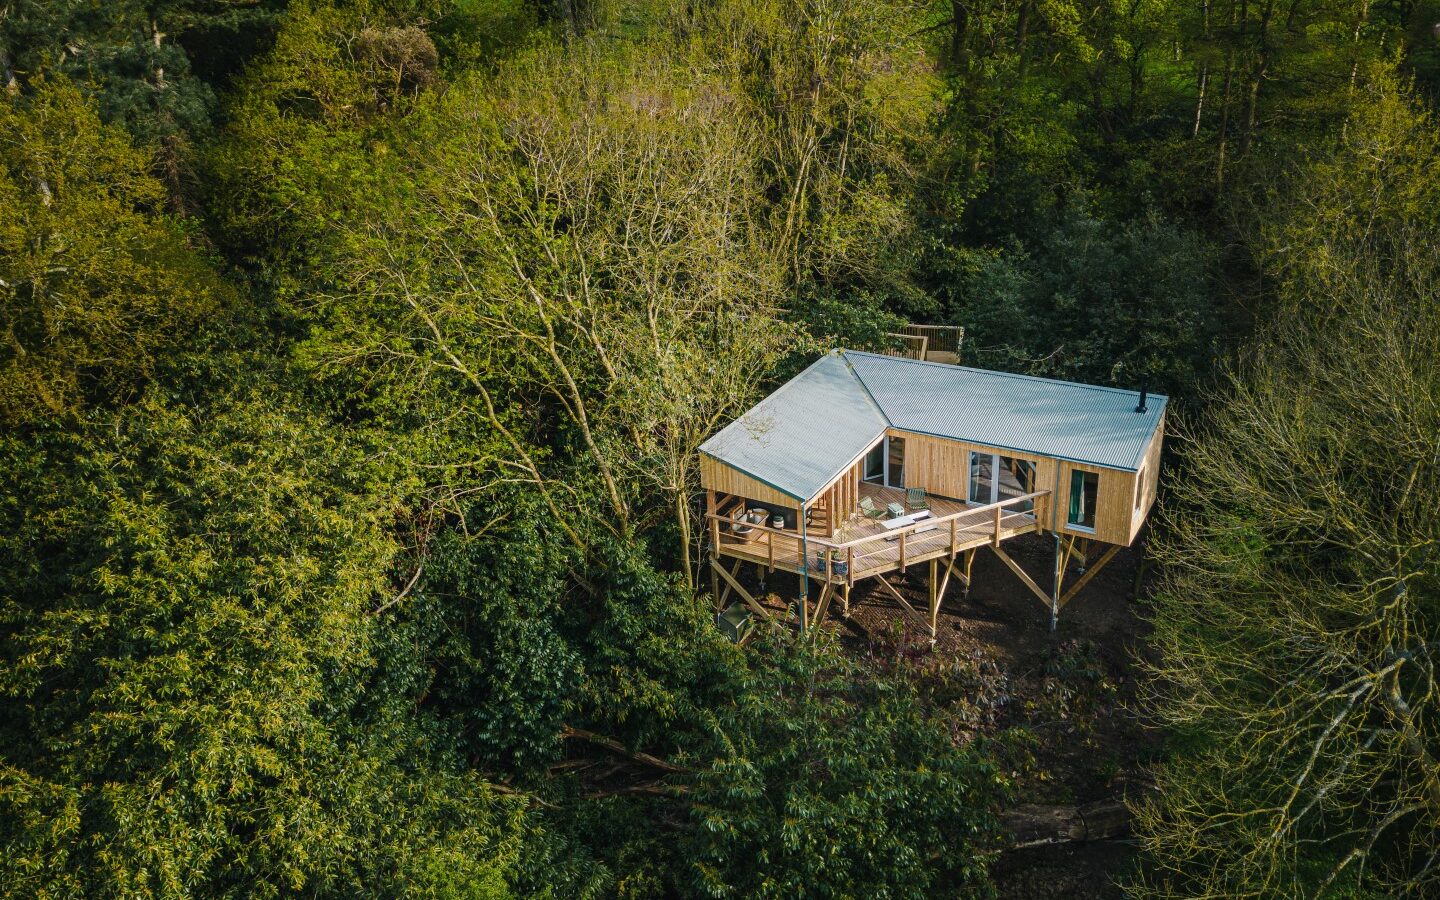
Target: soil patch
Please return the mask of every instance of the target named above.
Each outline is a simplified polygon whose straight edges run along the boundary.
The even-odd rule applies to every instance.
[[[1134,795],[1146,785],[1142,769],[1155,750],[1156,736],[1142,725],[1135,706],[1135,654],[1143,652],[1147,630],[1136,599],[1141,554],[1134,548],[1123,550],[1062,609],[1056,632],[1049,631],[1049,609],[992,553],[982,548],[974,561],[969,595],[954,578],[942,603],[934,649],[925,631],[882,589],[868,580],[854,586],[849,619],[843,618],[837,597],[822,627],[837,629],[847,651],[880,667],[894,664],[897,655],[936,673],[937,682],[949,687],[935,691],[935,702],[954,706],[979,735],[1024,734],[1028,739],[1017,757],[1018,803],[1075,804]],[[1126,841],[1107,840],[1031,848],[1003,853],[991,867],[1002,898],[1106,898],[1120,896],[1116,882],[1134,866],[1134,848]],[[1054,564],[1054,538],[1029,534],[1006,542],[1005,549],[1043,589],[1048,589]],[[927,602],[928,564],[888,578],[901,594],[922,612]],[[798,577],[775,572],[767,578],[765,603],[779,612],[799,593]],[[751,591],[761,588],[753,566],[739,576]],[[1066,585],[1080,576],[1078,564],[1066,573]]]

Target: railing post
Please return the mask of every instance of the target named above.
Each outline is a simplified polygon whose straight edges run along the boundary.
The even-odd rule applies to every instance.
[[[776,534],[771,532],[767,541],[768,556],[767,563],[767,573],[774,573],[774,568],[775,548]]]
[[[957,527],[957,520],[951,517],[950,524],[950,557],[953,559],[956,553]]]
[[[853,547],[846,547],[847,558],[846,567],[846,583],[847,587],[853,587],[854,571],[854,554]],[[848,602],[848,593],[847,595],[847,604]]]
[[[901,530],[899,537],[899,556],[900,570],[902,574],[906,571],[906,546],[907,530]]]
[[[1000,544],[1000,539],[1002,512],[1002,508],[1000,504],[996,504],[994,508],[994,523],[993,546],[998,548]]]

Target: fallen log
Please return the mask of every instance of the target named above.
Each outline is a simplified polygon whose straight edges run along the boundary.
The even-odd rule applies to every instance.
[[[1129,830],[1130,818],[1128,810],[1121,801],[1105,800],[1079,806],[1027,804],[1002,812],[999,818],[1008,838],[1005,849],[1010,850],[1079,841],[1101,840],[1125,836]]]

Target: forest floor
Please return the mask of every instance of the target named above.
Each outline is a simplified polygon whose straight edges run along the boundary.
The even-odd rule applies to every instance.
[[[1136,703],[1136,654],[1143,651],[1147,629],[1134,598],[1139,554],[1133,549],[1121,551],[1061,612],[1057,632],[1049,632],[1049,610],[993,554],[981,549],[973,566],[973,586],[967,598],[954,578],[942,605],[936,646],[882,589],[863,581],[854,588],[849,621],[841,617],[838,599],[832,606],[825,626],[838,629],[845,650],[883,670],[904,661],[918,669],[930,697],[956,723],[957,739],[1020,735],[1019,745],[1003,754],[1017,776],[1014,804],[1078,805],[1133,796],[1147,784],[1143,769],[1158,748],[1156,734],[1146,729]],[[1121,896],[1116,883],[1130,872],[1135,856],[1131,843],[1122,839],[1065,843],[1003,852],[991,868],[1002,898],[1107,898]],[[1007,541],[1006,550],[1043,588],[1049,584],[1055,544],[1050,536],[1030,535]],[[890,579],[918,610],[926,607],[928,566]],[[772,575],[768,590],[792,596],[797,590],[794,575]],[[741,578],[748,588],[757,586],[753,569]],[[765,601],[779,609],[781,601],[772,593]],[[1079,576],[1072,565],[1066,582]]]

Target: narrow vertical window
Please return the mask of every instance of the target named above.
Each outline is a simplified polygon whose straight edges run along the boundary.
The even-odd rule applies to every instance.
[[[969,458],[969,502],[985,505],[993,502],[994,489],[993,484],[993,454],[970,451]]]
[[[1097,473],[1072,470],[1067,522],[1071,526],[1092,530],[1095,526],[1095,512],[1099,477]]]
[[[883,483],[885,459],[885,443],[883,439],[867,453],[864,461],[863,480],[872,483]]]
[[[905,443],[904,438],[888,437],[887,479],[888,487],[901,488],[905,487],[904,472]]]

